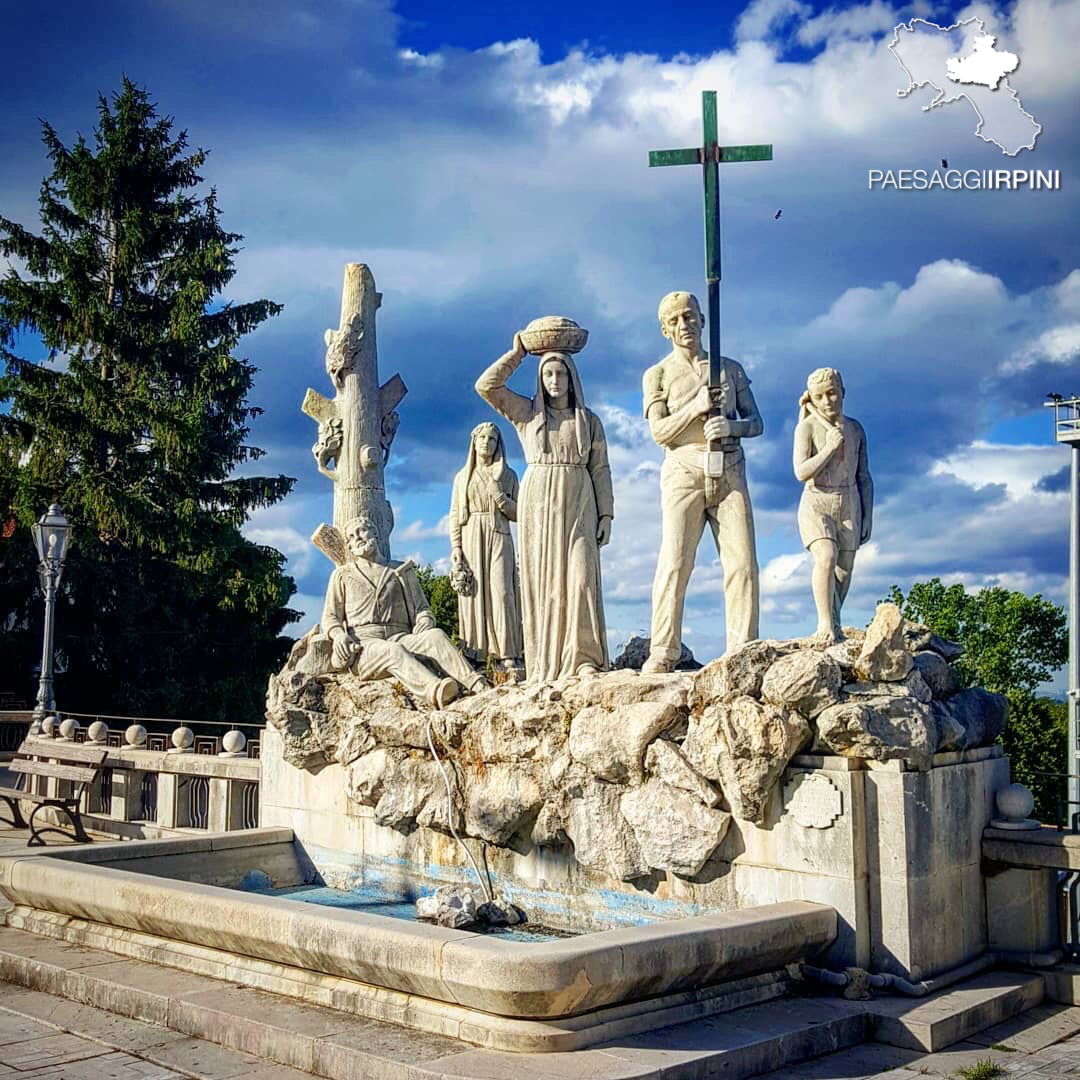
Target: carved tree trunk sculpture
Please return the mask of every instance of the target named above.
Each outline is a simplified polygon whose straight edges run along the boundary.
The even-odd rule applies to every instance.
[[[317,441],[313,450],[319,470],[334,482],[334,528],[340,531],[353,516],[370,516],[378,525],[382,554],[389,558],[389,537],[393,527],[392,510],[385,496],[384,467],[399,419],[395,409],[406,394],[406,386],[397,374],[379,387],[375,316],[382,300],[368,266],[350,262],[345,269],[339,329],[325,332],[326,368],[336,395],[331,399],[309,388],[301,408],[319,424]],[[312,540],[337,563],[341,553],[340,542],[320,543],[318,537],[329,538],[322,525]]]

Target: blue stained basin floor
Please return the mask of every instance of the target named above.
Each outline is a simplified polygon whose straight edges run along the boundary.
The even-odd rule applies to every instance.
[[[299,885],[280,888],[253,888],[245,890],[265,895],[280,896],[317,905],[357,911],[416,922],[414,900],[390,899],[374,891],[356,890],[347,891],[319,885]],[[577,936],[571,932],[530,924],[511,928],[487,928],[480,932],[522,942],[541,942]]]

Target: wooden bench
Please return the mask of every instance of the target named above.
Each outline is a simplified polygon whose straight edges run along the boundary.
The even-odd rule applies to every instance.
[[[23,741],[6,768],[25,777],[41,776],[59,781],[72,783],[71,795],[43,795],[17,787],[0,787],[0,798],[7,803],[12,815],[11,824],[16,828],[30,828],[29,846],[45,846],[40,834],[48,832],[69,836],[65,830],[51,823],[39,827],[34,820],[46,806],[63,811],[72,822],[72,836],[78,842],[91,842],[81,820],[80,803],[84,794],[100,773],[108,753],[107,748],[60,742],[48,743],[37,738],[30,746],[30,740]],[[20,801],[35,804],[28,821],[24,819],[19,805]]]

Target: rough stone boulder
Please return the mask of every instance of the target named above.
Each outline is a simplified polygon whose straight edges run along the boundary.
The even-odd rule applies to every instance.
[[[665,738],[659,738],[649,745],[644,763],[649,774],[658,778],[670,786],[692,794],[706,806],[712,808],[718,807],[722,800],[720,792],[704,777],[694,769],[677,745]]]
[[[757,697],[760,693],[764,674],[777,659],[797,646],[793,643],[783,643],[772,640],[754,640],[708,663],[694,675],[686,703],[692,712],[698,711],[711,703],[729,701],[739,697]]]
[[[640,671],[650,652],[651,646],[651,638],[633,635],[612,662],[613,670],[627,669]],[[685,643],[681,643],[680,657],[674,667],[674,671],[693,671],[701,668],[702,664],[695,659],[692,652]]]
[[[964,652],[963,647],[957,643],[948,640],[935,633],[928,627],[923,624],[905,620],[903,633],[907,648],[914,654],[926,650],[935,652],[947,662],[951,662],[962,656]]]
[[[749,696],[708,706],[701,714],[691,717],[683,750],[690,763],[707,778],[718,781],[735,816],[759,824],[764,822],[768,801],[778,779],[793,757],[811,739],[811,730],[806,719],[796,711],[786,707],[757,701]]]
[[[859,682],[847,683],[841,688],[845,699],[863,700],[878,697],[912,697],[920,703],[927,704],[932,700],[932,693],[919,671],[913,669],[900,681]]]
[[[1008,700],[1004,695],[996,694],[979,687],[974,687],[954,693],[945,700],[933,701],[933,712],[942,734],[939,751],[960,751],[989,745],[994,742],[1004,729],[1008,713]]]
[[[590,779],[569,795],[561,828],[573,844],[576,859],[585,867],[614,876],[617,880],[630,881],[648,876],[650,868],[632,827],[621,813],[620,800],[627,787]]]
[[[904,633],[905,621],[898,607],[894,604],[885,602],[878,605],[875,615],[869,627],[854,669],[857,679],[867,682],[877,682],[898,681],[904,679],[913,666],[913,657],[905,641]]]
[[[887,696],[869,696],[853,699],[830,707],[817,716],[818,745],[821,749],[844,756],[884,761],[898,759],[907,761],[915,768],[924,770],[930,767],[932,756],[938,748],[939,732],[931,707],[910,695],[897,695]]]
[[[923,650],[914,653],[914,665],[928,687],[933,698],[946,699],[958,689],[956,678],[949,664],[940,653],[932,650]]]
[[[386,778],[379,799],[374,808],[374,819],[377,824],[407,832],[420,825],[447,831],[448,827],[445,781],[433,759],[419,757],[406,757],[397,763],[392,775]]]
[[[838,663],[823,652],[801,650],[781,657],[772,663],[763,675],[761,686],[761,695],[764,701],[793,708],[811,719],[828,706],[839,701],[842,672]]]
[[[642,783],[645,749],[657,736],[671,727],[679,718],[678,712],[673,705],[651,702],[641,702],[612,710],[599,705],[588,707],[578,712],[571,722],[568,745],[573,760],[583,765],[595,776],[613,783]]]
[[[453,723],[461,722],[463,730],[460,743],[463,757],[472,762],[501,763],[529,760],[549,760],[557,754],[565,741],[570,716],[557,689],[544,686],[537,687],[505,684],[479,694],[462,697],[438,715],[453,718]]]
[[[696,799],[654,777],[642,786],[628,790],[620,799],[621,814],[631,825],[643,856],[648,865],[684,877],[691,877],[697,874],[725,837],[731,820],[730,814],[705,806]]]
[[[517,834],[528,831],[544,800],[543,791],[539,782],[529,769],[514,765],[502,764],[482,767],[466,784],[465,817],[465,829],[468,834],[496,845],[511,846],[510,842]]]

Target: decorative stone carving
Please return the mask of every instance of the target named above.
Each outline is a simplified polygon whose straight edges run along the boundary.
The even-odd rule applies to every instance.
[[[527,354],[520,333],[515,335],[513,347],[482,374],[475,385],[479,395],[515,426],[528,464],[517,504],[520,550],[520,578],[526,675],[530,682],[551,682],[570,675],[594,673],[607,667],[608,661],[600,573],[599,547],[608,542],[613,514],[613,498],[605,434],[599,418],[587,408],[577,368],[568,350],[543,353],[538,368],[536,391],[531,399],[511,391],[505,384]]]
[[[345,268],[339,329],[325,331],[326,369],[336,392],[332,400],[309,388],[301,408],[318,423],[318,436],[313,451],[318,469],[334,483],[334,525],[342,530],[347,522],[361,514],[376,523],[379,549],[385,558],[389,558],[389,537],[394,523],[390,506],[385,496],[383,469],[398,420],[395,410],[406,394],[406,386],[397,374],[379,387],[375,318],[382,300],[370,271],[365,265],[350,263]]]
[[[732,702],[712,704],[699,715],[692,715],[683,749],[689,762],[708,779],[718,780],[735,817],[761,824],[765,819],[768,800],[777,780],[792,758],[813,737],[807,720],[797,712],[789,708],[742,697]]]
[[[508,523],[517,519],[518,479],[507,463],[500,429],[490,422],[478,425],[472,432],[466,465],[454,478],[449,524],[452,548],[452,581],[458,594],[459,637],[467,657],[481,665],[489,659],[513,669],[524,654],[514,548]]]
[[[869,626],[854,670],[857,677],[865,682],[898,681],[905,678],[914,665],[913,657],[907,646],[904,633],[906,622],[896,604],[886,602],[878,605],[874,618]]]
[[[672,342],[672,352],[645,372],[643,379],[644,411],[654,440],[665,449],[665,458],[661,473],[662,538],[652,592],[651,654],[643,670],[650,673],[670,671],[679,659],[685,595],[700,538],[708,521],[725,571],[726,646],[729,651],[758,636],[758,576],[751,506],[740,439],[760,436],[764,427],[745,372],[736,361],[722,357],[720,388],[709,390],[709,362],[700,342],[704,323],[697,298],[686,292],[671,292],[661,300],[658,311],[662,334]],[[706,467],[706,455],[712,442],[719,446]]]
[[[842,640],[841,608],[848,591],[857,549],[870,540],[873,508],[873,486],[868,467],[865,431],[857,421],[843,415],[844,384],[839,372],[831,368],[818,368],[808,376],[806,389],[799,401],[799,420],[794,433],[793,465],[796,478],[805,485],[797,512],[800,537],[814,560],[812,584],[818,620],[817,637],[830,644]]]
[[[796,773],[784,787],[783,800],[786,812],[790,813],[798,825],[805,828],[824,829],[830,828],[843,812],[843,793],[822,773]]]
[[[681,790],[670,786],[662,780],[654,777],[641,787],[632,788],[622,795],[620,805],[622,815],[632,826],[643,856],[648,865],[684,877],[696,875],[723,840],[731,821],[731,815],[704,805]]]

